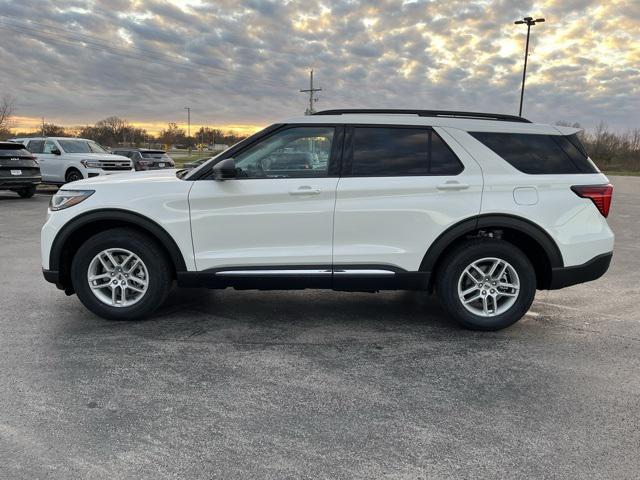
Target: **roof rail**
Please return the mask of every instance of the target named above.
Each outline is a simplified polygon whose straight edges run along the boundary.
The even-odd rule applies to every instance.
[[[519,116],[503,114],[458,111],[436,110],[393,109],[335,109],[331,110],[326,110],[313,113],[313,115],[333,115],[356,114],[411,114],[423,117],[435,117],[458,118],[489,120],[504,121],[526,123],[531,123],[531,121]]]

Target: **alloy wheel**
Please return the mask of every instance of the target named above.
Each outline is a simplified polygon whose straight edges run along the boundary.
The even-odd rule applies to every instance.
[[[95,297],[103,303],[112,307],[129,307],[140,301],[147,292],[149,284],[149,276],[147,268],[139,256],[128,250],[120,248],[111,248],[102,251],[93,258],[88,267],[87,280],[91,290]]]
[[[520,289],[520,281],[517,273],[513,266],[501,258],[487,257],[472,262],[464,269],[458,280],[458,296],[464,308],[475,315],[486,317],[491,317],[499,315],[509,310],[516,302]]]

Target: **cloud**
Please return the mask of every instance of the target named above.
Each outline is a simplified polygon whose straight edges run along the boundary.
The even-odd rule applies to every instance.
[[[92,123],[111,114],[147,124],[184,120],[184,105],[191,105],[193,120],[203,124],[265,124],[304,112],[307,100],[298,90],[308,85],[308,68],[315,68],[317,85],[323,88],[317,108],[356,107],[438,108],[516,113],[517,109],[526,29],[512,22],[526,15],[544,16],[548,21],[533,27],[524,114],[535,121],[553,123],[560,118],[592,126],[603,120],[616,129],[640,124],[640,3],[633,0],[612,0],[606,3],[588,0],[488,0],[435,2],[425,1],[300,1],[232,0],[190,1],[140,0],[134,1],[0,0],[0,85],[18,99],[19,114],[24,117],[45,116],[67,125]]]

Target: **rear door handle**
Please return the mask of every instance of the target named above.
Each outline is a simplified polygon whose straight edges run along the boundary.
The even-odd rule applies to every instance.
[[[290,195],[315,195],[320,194],[322,190],[318,188],[313,188],[310,186],[302,186],[297,189],[289,192]]]
[[[464,190],[469,188],[469,185],[455,181],[449,181],[439,185],[436,188],[441,191],[455,191]]]

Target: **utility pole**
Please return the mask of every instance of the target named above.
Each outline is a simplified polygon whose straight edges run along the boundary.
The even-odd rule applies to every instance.
[[[303,93],[309,93],[309,108],[305,111],[305,115],[309,115],[313,114],[315,110],[314,111],[313,104],[318,99],[313,97],[315,93],[323,90],[320,88],[314,88],[313,77],[313,69],[310,70],[310,85],[309,89],[301,89],[300,92]]]
[[[41,129],[42,133],[42,137],[45,137],[45,120],[43,115],[42,120],[42,125]]]
[[[528,56],[530,33],[531,27],[537,23],[545,22],[545,18],[539,18],[534,20],[532,17],[526,17],[521,20],[516,21],[513,23],[518,25],[523,24],[527,24],[527,32],[525,52],[524,64],[521,93],[520,99],[519,114],[520,118],[522,115],[523,101],[525,85],[526,73]]]
[[[185,107],[183,108],[187,110],[188,122],[187,138],[188,144],[188,152],[189,158],[191,155],[191,150],[190,131],[190,107]]]

